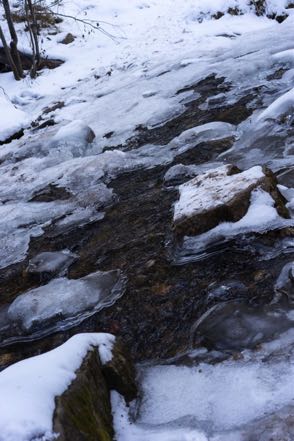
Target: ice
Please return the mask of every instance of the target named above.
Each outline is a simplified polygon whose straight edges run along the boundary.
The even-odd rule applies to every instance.
[[[278,301],[282,296],[286,296],[287,299],[292,305],[294,301],[294,261],[287,263],[282,269],[278,277],[274,286],[276,294],[276,301]]]
[[[172,184],[177,181],[189,178],[192,178],[196,176],[199,169],[198,167],[194,165],[190,165],[176,164],[176,165],[171,167],[165,174],[164,179],[165,183],[170,184]]]
[[[194,127],[183,132],[177,137],[172,140],[170,144],[171,149],[177,149],[177,154],[182,153],[192,147],[194,147],[203,142],[215,140],[222,139],[236,135],[236,128],[232,124],[221,122],[213,122],[211,123],[203,124],[203,125]]]
[[[222,297],[222,302],[215,305],[211,308],[202,316],[197,321],[194,325],[192,330],[191,341],[194,347],[196,341],[200,346],[204,340],[212,349],[221,350],[240,351],[241,349],[253,347],[265,341],[267,341],[293,327],[294,322],[289,307],[282,307],[277,304],[270,305],[265,307],[252,307],[239,301],[230,300],[225,303]]]
[[[124,293],[124,278],[118,269],[113,271],[105,272],[98,271],[90,274],[80,279],[69,279],[65,277],[58,278],[51,281],[47,284],[28,291],[18,296],[9,307],[7,313],[7,317],[11,324],[19,326],[22,332],[29,333],[47,333],[53,329],[65,329],[79,323],[86,318],[92,315],[103,308],[110,306]]]
[[[95,137],[94,133],[83,121],[79,120],[75,120],[60,128],[56,134],[53,137],[49,144],[49,153],[54,156],[58,153],[55,151],[61,149],[68,158],[81,157],[87,154],[87,149],[88,145],[92,142]]]
[[[79,257],[77,255],[72,253],[67,250],[51,252],[43,252],[37,255],[29,261],[29,264],[27,269],[29,273],[40,273],[38,274],[46,273],[50,273],[55,274],[57,271],[59,275],[63,275],[71,264]]]
[[[281,96],[277,99],[266,109],[260,114],[257,120],[258,121],[260,121],[265,120],[269,118],[276,119],[287,112],[291,113],[293,109],[294,105],[294,88]]]
[[[57,203],[33,203],[27,204],[20,202],[0,205],[0,269],[22,260],[23,260],[28,250],[31,237],[36,237],[42,235],[45,227],[50,225],[53,220],[58,217],[64,215],[72,210],[73,206],[69,203],[65,204]]]
[[[75,378],[75,373],[80,366],[87,352],[97,347],[102,363],[107,363],[112,357],[112,349],[115,339],[111,334],[88,333],[76,335],[57,348],[44,354],[22,361],[11,366],[0,373],[0,387],[1,391],[0,402],[0,441],[28,441],[34,439],[50,441],[56,438],[53,433],[53,417],[55,406],[55,397],[61,395]]]
[[[143,385],[144,400],[138,421],[142,423],[154,425],[165,424],[182,418],[191,416],[199,422],[200,427],[210,426],[211,430],[229,430],[247,423],[270,412],[278,410],[281,405],[290,404],[293,397],[292,393],[294,369],[292,365],[288,366],[280,362],[270,366],[266,365],[259,365],[255,362],[239,363],[228,362],[214,366],[202,364],[194,368],[170,366],[160,366],[149,369],[145,374]]]
[[[254,439],[267,441],[279,433],[282,439],[290,440],[294,429],[291,420],[293,401],[294,373],[293,361],[294,347],[294,332],[292,328],[271,342],[263,344],[258,350],[245,350],[237,356],[221,362],[208,363],[195,361],[192,366],[178,365],[170,365],[144,366],[140,367],[141,397],[128,409],[121,398],[115,393],[112,397],[114,412],[114,422],[118,441],[141,439],[151,441],[161,439],[172,439],[200,441],[204,440],[213,441],[248,441]]]
[[[166,146],[147,145],[135,151],[127,152],[120,151],[139,125],[157,127],[185,110],[184,100],[200,97],[195,93],[176,94],[184,85],[189,86],[212,74],[226,78],[226,83],[232,83],[232,89],[221,98],[233,102],[253,87],[262,87],[265,83],[269,93],[263,97],[265,109],[288,91],[292,85],[289,71],[272,87],[266,80],[267,75],[287,61],[283,54],[292,49],[293,17],[289,17],[282,25],[263,17],[259,18],[253,15],[246,1],[240,0],[237,5],[247,14],[235,18],[227,14],[219,20],[209,20],[210,15],[220,11],[225,12],[231,3],[235,6],[236,2],[213,1],[177,2],[177,14],[170,14],[174,7],[172,0],[149,2],[142,9],[140,0],[133,0],[127,4],[119,4],[114,0],[102,5],[96,1],[82,5],[72,2],[60,6],[59,11],[74,16],[86,13],[88,20],[99,20],[114,37],[115,42],[98,32],[85,37],[78,25],[66,18],[60,26],[61,33],[73,32],[77,38],[70,46],[59,44],[60,34],[47,36],[48,30],[41,30],[42,48],[48,56],[64,59],[65,63],[60,68],[50,71],[46,70],[34,81],[27,79],[17,82],[13,80],[11,73],[1,74],[1,85],[12,102],[30,121],[54,119],[56,125],[35,131],[27,130],[22,139],[1,147],[0,158],[1,175],[0,192],[1,201],[17,203],[29,210],[28,201],[50,184],[65,188],[71,195],[71,213],[67,204],[62,207],[64,219],[54,223],[61,231],[101,219],[105,207],[113,202],[115,196],[106,181],[124,171],[170,163],[176,156],[202,142],[227,137],[238,138],[231,154],[237,156],[240,168],[248,168],[259,163],[273,163],[273,169],[277,170],[292,162],[289,150],[291,139],[284,133],[286,141],[280,146],[276,142],[268,143],[267,133],[271,133],[272,126],[264,125],[266,121],[257,122],[258,112],[238,128],[222,121],[215,121],[184,132]],[[2,248],[7,250],[0,257],[1,267],[21,261],[28,250],[31,233],[26,226],[23,239],[17,230],[3,235]],[[27,34],[19,23],[20,48],[28,50]],[[64,103],[64,107],[45,115],[43,110],[59,102]],[[276,11],[284,10],[285,2],[277,3],[272,0],[267,6]],[[87,128],[91,128],[96,136],[94,142],[87,143]],[[259,132],[263,145],[256,148],[256,139]],[[219,36],[228,33],[237,37],[233,40]],[[42,221],[36,226],[38,235],[42,233]],[[13,244],[20,240],[19,254]],[[104,147],[110,147],[114,151],[103,152]],[[110,140],[104,136],[113,131]],[[221,159],[218,163],[229,162]]]
[[[257,166],[243,172],[236,174],[230,174],[230,166],[226,165],[214,170],[210,170],[183,184],[179,187],[180,197],[179,201],[175,203],[174,212],[174,221],[176,222],[186,217],[190,217],[227,203],[233,199],[236,195],[248,189],[256,184],[265,177],[261,167]]]

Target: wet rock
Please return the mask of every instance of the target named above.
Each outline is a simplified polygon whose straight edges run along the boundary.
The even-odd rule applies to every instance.
[[[137,396],[138,393],[136,381],[136,374],[134,366],[132,363],[130,355],[127,349],[120,340],[116,340],[115,344],[112,350],[113,355],[111,360],[107,363],[103,365],[102,370],[103,374],[105,378],[109,389],[115,390],[120,393],[124,397],[127,402],[134,400]]]
[[[94,350],[88,353],[80,368],[76,373],[76,377],[67,390],[61,396],[56,398],[55,403],[55,407],[53,428],[55,433],[58,433],[58,440],[63,441],[84,441],[88,440],[109,441],[113,439],[113,432],[109,391],[102,372],[102,366],[97,351]]]
[[[72,194],[65,189],[65,188],[57,186],[53,184],[49,184],[49,185],[35,193],[31,199],[30,198],[30,202],[50,202],[58,200],[66,200],[71,198]]]
[[[242,172],[236,167],[231,165],[226,165],[199,175],[179,187],[180,197],[179,201],[175,204],[173,224],[175,232],[179,236],[197,235],[205,232],[217,226],[222,222],[229,221],[235,222],[241,219],[246,213],[249,207],[251,194],[252,190],[259,187],[268,192],[274,200],[276,208],[279,214],[284,217],[289,217],[288,211],[285,205],[285,200],[277,188],[277,182],[272,172],[260,167],[254,167],[246,171]]]
[[[70,33],[69,33],[59,42],[62,44],[67,45],[71,43],[75,40],[75,37]]]

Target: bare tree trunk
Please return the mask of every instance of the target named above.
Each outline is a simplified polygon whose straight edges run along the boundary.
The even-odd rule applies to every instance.
[[[30,22],[28,1],[26,0],[25,1],[25,7],[26,19],[30,37],[32,50],[32,64],[31,68],[30,73],[31,78],[35,78],[37,73],[36,61],[36,57],[35,44]]]
[[[27,0],[31,16],[32,23],[31,25],[31,29],[34,41],[36,57],[36,63],[37,67],[38,67],[40,60],[40,53],[38,35],[38,26],[35,11],[34,5],[32,4],[32,0]]]
[[[6,20],[8,25],[11,37],[12,40],[10,44],[11,54],[12,57],[19,76],[21,79],[23,76],[23,71],[21,62],[17,46],[18,42],[17,34],[16,33],[12,18],[10,9],[9,2],[8,0],[2,0],[2,1],[4,8]]]
[[[6,57],[7,61],[11,68],[15,78],[18,82],[21,78],[21,77],[12,57],[10,49],[7,43],[2,29],[0,25],[0,39],[2,42]]]
[[[35,78],[37,74],[37,70],[40,63],[40,54],[38,36],[38,27],[35,12],[34,6],[31,0],[25,0],[25,5],[26,19],[31,41],[32,53],[33,57],[32,62],[32,67],[30,73],[31,78]]]

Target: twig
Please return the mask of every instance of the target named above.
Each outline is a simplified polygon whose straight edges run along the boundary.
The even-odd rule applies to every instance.
[[[81,19],[74,16],[69,15],[60,13],[57,13],[51,10],[49,11],[54,15],[61,16],[59,17],[69,18],[77,22],[79,22],[92,28],[96,30],[97,30],[113,40],[113,41],[117,42],[118,37],[115,36],[111,34],[101,27],[97,21],[85,19]],[[121,37],[119,38],[123,38],[125,37]],[[97,24],[92,24],[95,23]]]

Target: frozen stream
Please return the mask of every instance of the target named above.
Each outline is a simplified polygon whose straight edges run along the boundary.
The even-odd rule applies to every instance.
[[[46,72],[32,85],[22,80],[17,91],[6,73],[2,81],[15,109],[15,129],[24,128],[23,136],[0,146],[0,368],[49,350],[79,332],[105,332],[120,336],[127,343],[137,364],[141,396],[128,407],[117,393],[112,394],[113,415],[117,441],[294,441],[294,135],[294,89],[293,6],[283,24],[252,14],[247,2],[241,0],[246,15],[206,21],[190,1],[182,2],[178,18],[167,19],[171,1],[134,1],[134,33],[118,47],[102,46],[99,59],[93,59],[100,42],[77,37],[66,53],[69,59],[49,78]],[[110,17],[128,17],[128,7],[115,4]],[[197,209],[220,217],[210,224],[204,216],[198,229]],[[12,134],[2,127],[0,119],[0,143]],[[187,216],[189,221],[178,232],[176,221]],[[89,16],[100,8],[88,3],[85,11]],[[240,199],[239,204],[230,204],[233,194]],[[47,49],[55,48],[52,34]],[[131,25],[124,22],[121,33]],[[156,26],[147,27],[156,18]],[[28,441],[24,437],[10,441]]]

